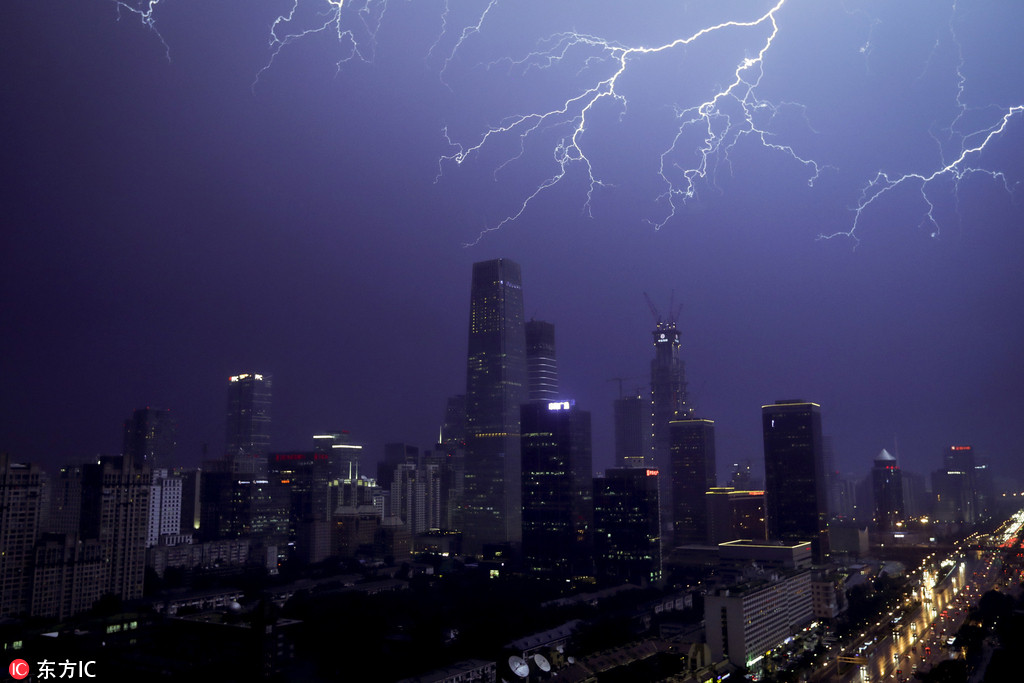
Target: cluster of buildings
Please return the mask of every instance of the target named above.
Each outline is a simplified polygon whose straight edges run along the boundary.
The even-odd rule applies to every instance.
[[[953,446],[933,479],[933,503],[885,450],[875,461],[868,480],[858,483],[836,476],[822,428],[820,405],[802,400],[782,400],[763,406],[764,484],[756,487],[749,463],[736,463],[729,486],[718,486],[713,420],[695,414],[689,404],[676,315],[655,315],[650,393],[620,397],[614,404],[616,466],[593,476],[590,413],[559,393],[554,324],[525,319],[520,266],[500,258],[472,266],[466,393],[449,398],[438,443],[424,450],[405,443],[386,444],[374,478],[361,471],[363,448],[344,432],[316,433],[308,450],[274,452],[270,446],[272,375],[252,372],[229,377],[225,454],[191,471],[172,467],[175,427],[170,410],[141,408],[125,421],[123,454],[63,468],[50,478],[37,466],[0,458],[0,614],[63,618],[87,609],[106,594],[128,601],[142,597],[147,565],[158,577],[170,570],[227,571],[256,564],[273,573],[285,562],[313,563],[337,555],[377,562],[401,562],[417,551],[474,556],[498,568],[572,584],[658,584],[669,555],[713,549],[721,582],[706,598],[707,641],[713,657],[749,666],[765,651],[815,618],[834,616],[840,603],[832,580],[812,572],[834,554],[862,547],[867,529],[894,537],[926,514],[942,522],[971,524],[985,514],[987,472],[967,446]]]

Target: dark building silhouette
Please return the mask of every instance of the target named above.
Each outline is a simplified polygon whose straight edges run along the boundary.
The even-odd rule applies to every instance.
[[[763,541],[768,537],[765,519],[765,498],[764,491],[756,490],[738,490],[731,487],[715,487],[708,490],[705,495],[708,521],[708,531],[707,544],[714,545],[740,539]]]
[[[932,475],[932,486],[935,497],[935,517],[938,522],[961,524],[974,524],[977,520],[978,497],[975,479],[976,471],[976,464],[972,447],[968,445],[953,445],[944,454],[943,466]]]
[[[651,453],[651,405],[649,400],[638,396],[621,397],[614,402],[615,457],[617,466],[645,468],[653,465]]]
[[[558,378],[555,343],[555,329],[552,323],[530,319],[525,325],[527,371],[528,375],[528,399],[533,400],[555,401],[558,397]]]
[[[662,565],[658,471],[646,468],[610,468],[603,477],[594,478],[594,557],[597,579],[610,583],[630,583],[646,585],[660,581],[662,577]]]
[[[893,531],[896,527],[896,523],[903,520],[905,511],[903,489],[902,473],[895,458],[884,448],[874,460],[871,472],[872,494],[874,506],[874,520],[876,529],[880,531]]]
[[[659,477],[662,524],[666,525],[662,532],[670,536],[673,517],[671,483],[671,436],[669,423],[673,420],[690,418],[691,411],[687,403],[687,387],[684,363],[680,356],[680,333],[677,326],[678,309],[670,308],[668,317],[662,317],[648,298],[648,302],[655,317],[656,325],[653,335],[655,355],[651,362],[651,386],[650,427],[651,457],[648,466],[658,470],[663,474]]]
[[[463,514],[464,548],[471,553],[478,553],[488,544],[518,543],[521,538],[521,474],[519,408],[527,399],[527,378],[522,285],[520,265],[507,259],[497,259],[474,264],[472,277],[468,347],[466,409],[467,437]]]
[[[268,374],[246,373],[229,377],[226,434],[226,455],[236,473],[253,474],[264,473],[265,457],[270,448],[272,376]]]
[[[590,412],[578,410],[571,401],[549,402],[524,403],[521,410],[522,450],[522,536],[523,560],[526,571],[539,576],[563,579],[592,574],[592,568],[589,564],[593,489]]]
[[[705,493],[716,485],[716,472],[714,430],[714,422],[706,419],[688,419],[670,421],[671,454],[670,452],[673,537],[673,545],[704,544],[708,537],[708,514]]]
[[[37,465],[12,463],[6,453],[0,453],[0,617],[17,615],[28,611],[31,597],[30,566],[32,562],[34,545],[45,525],[47,509],[46,488],[46,475]]]
[[[330,485],[335,478],[334,471],[338,468],[332,461],[332,453],[314,452],[301,452],[275,453],[268,456],[268,480],[280,488],[287,501],[288,542],[295,558],[308,563],[321,561],[330,554],[330,527],[333,510]]]
[[[763,406],[762,410],[766,487],[766,511],[769,539],[791,543],[810,540],[816,562],[823,562],[829,551],[827,531],[827,495],[825,481],[820,405],[798,400],[791,400]]]
[[[176,422],[170,410],[147,407],[136,409],[131,417],[124,422],[123,455],[132,459],[136,467],[147,465],[152,469],[173,467],[173,454],[176,442]]]
[[[142,598],[144,575],[146,545],[150,507],[151,470],[147,467],[138,468],[129,457],[101,457],[98,462],[85,464],[82,468],[81,509],[78,534],[80,539],[93,539],[99,542],[106,565],[106,572],[102,580],[101,593],[111,593],[126,601]]]

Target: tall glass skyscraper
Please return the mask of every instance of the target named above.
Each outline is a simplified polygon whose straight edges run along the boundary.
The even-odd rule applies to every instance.
[[[467,454],[465,466],[465,496],[463,510],[463,527],[465,547],[470,552],[479,552],[485,544],[518,543],[521,539],[521,496],[520,405],[528,399],[523,300],[520,265],[506,258],[474,263],[472,277],[468,345],[466,408]]]
[[[268,374],[246,373],[229,377],[226,434],[226,456],[233,464],[233,470],[237,473],[255,473],[261,469],[265,472],[265,458],[270,448],[271,401],[272,391],[272,376]]]
[[[828,514],[825,479],[821,414],[819,404],[795,400],[762,406],[766,488],[766,520],[770,539],[788,542],[811,541],[816,563],[822,563],[829,553],[827,529]]]
[[[529,320],[525,326],[529,396],[530,400],[556,401],[558,397],[558,380],[555,341],[555,329],[553,324],[545,321]]]

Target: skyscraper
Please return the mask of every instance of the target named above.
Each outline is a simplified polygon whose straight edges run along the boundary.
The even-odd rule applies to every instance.
[[[521,465],[519,436],[520,406],[528,398],[522,285],[520,266],[505,258],[473,264],[469,326],[466,400],[467,446],[463,527],[466,549],[471,552],[479,552],[485,544],[518,543],[521,538]]]
[[[691,412],[688,406],[684,363],[680,356],[680,333],[677,327],[677,310],[672,310],[667,318],[662,318],[652,304],[657,326],[652,333],[656,356],[651,360],[651,461],[650,466],[659,470],[662,474],[659,480],[664,523],[669,524],[671,519],[670,462],[671,438],[669,423],[673,420],[689,418]]]
[[[528,572],[543,577],[564,579],[593,574],[589,563],[593,489],[590,412],[578,410],[571,401],[525,403],[521,408],[522,452],[522,535],[524,566]]]
[[[172,458],[176,439],[176,424],[170,410],[146,407],[134,410],[132,417],[124,421],[123,455],[132,459],[136,469],[148,464],[151,469],[168,468],[173,466]]]
[[[653,465],[650,442],[651,424],[650,402],[639,395],[627,397],[621,397],[615,400],[614,407],[615,455],[617,466],[645,468]]]
[[[528,396],[530,400],[556,401],[558,397],[558,380],[555,343],[555,329],[552,323],[542,321],[530,320],[525,325],[527,370],[528,374]]]
[[[226,456],[232,462],[235,473],[265,473],[265,459],[270,447],[272,376],[268,374],[246,373],[229,377],[226,435]]]
[[[799,400],[788,400],[762,406],[762,420],[764,444],[766,487],[766,513],[769,538],[786,542],[811,541],[815,562],[823,562],[829,551],[827,531],[827,504],[820,405]]]
[[[872,490],[874,505],[874,520],[876,528],[881,531],[891,531],[895,529],[896,522],[903,519],[905,510],[903,500],[903,489],[902,474],[895,458],[884,448],[874,460],[871,474]]]
[[[977,521],[977,494],[975,482],[976,465],[972,447],[968,445],[954,445],[949,448],[944,457],[943,467],[934,473],[932,478],[933,490],[936,496],[935,515],[937,521],[949,523],[972,524]]]
[[[658,471],[645,468],[612,468],[607,470],[605,477],[594,478],[594,556],[598,580],[614,583],[631,583],[646,585],[662,580],[662,571]]]
[[[705,418],[670,421],[671,453],[671,480],[673,539],[675,545],[706,543],[708,536],[708,513],[705,493],[716,485],[716,472],[714,430],[714,422]]]

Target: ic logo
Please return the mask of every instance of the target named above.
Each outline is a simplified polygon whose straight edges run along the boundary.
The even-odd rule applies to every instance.
[[[30,666],[24,659],[16,659],[11,662],[9,666],[9,672],[12,678],[19,680],[24,679],[30,674]]]

